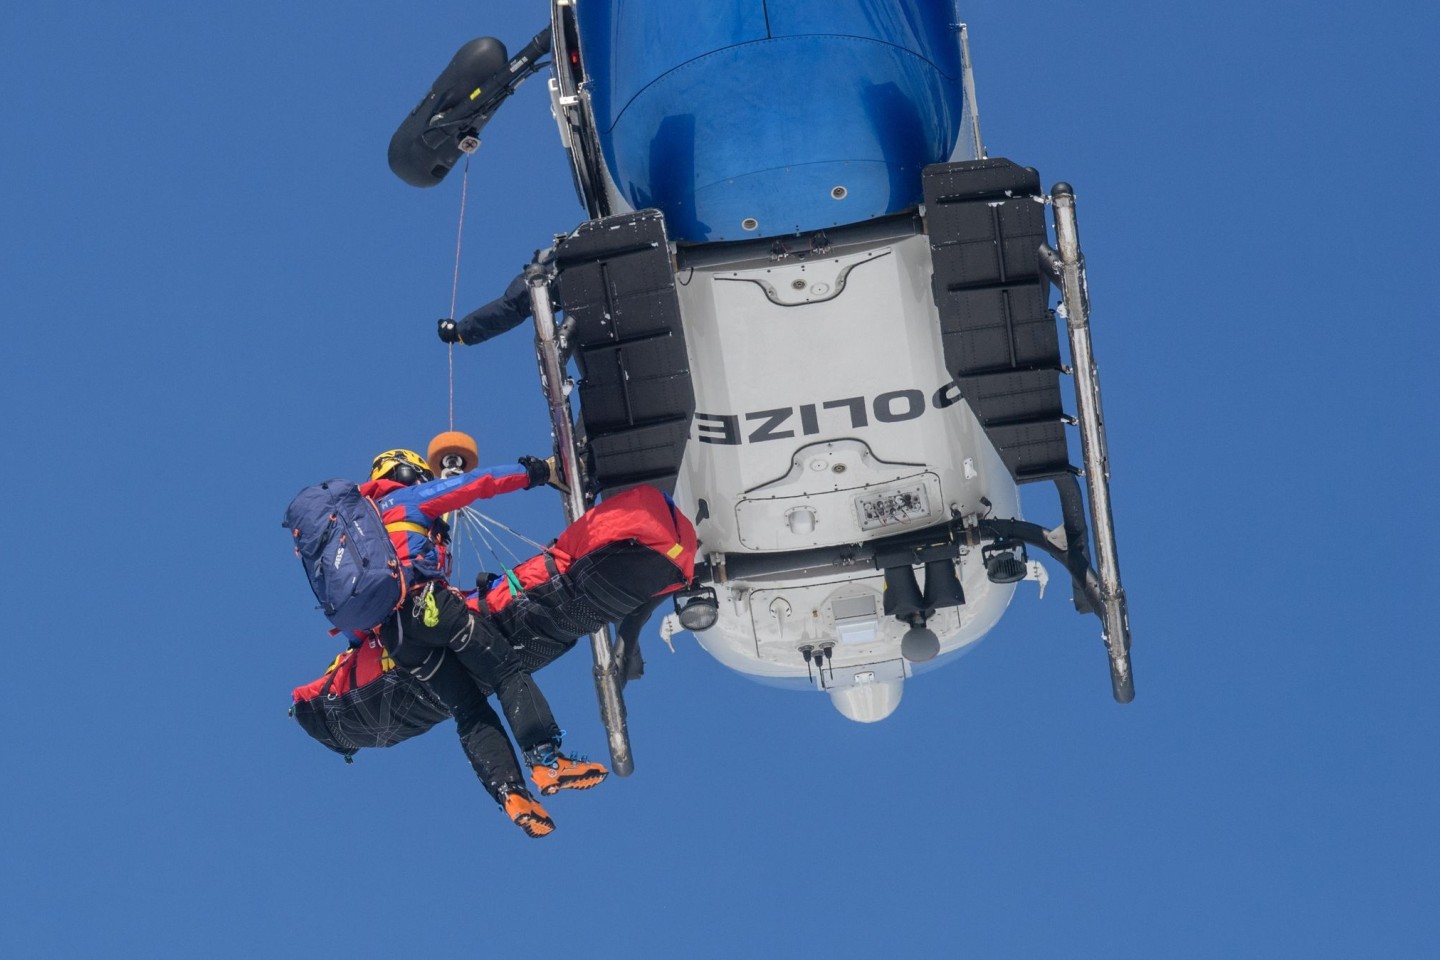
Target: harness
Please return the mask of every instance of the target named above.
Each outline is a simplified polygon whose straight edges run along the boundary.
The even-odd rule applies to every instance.
[[[428,539],[431,537],[431,532],[429,527],[412,521],[401,520],[385,524],[385,528],[387,532],[391,532],[404,531],[410,533],[416,533]]]

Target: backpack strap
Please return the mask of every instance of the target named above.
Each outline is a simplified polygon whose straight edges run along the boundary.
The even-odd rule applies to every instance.
[[[345,664],[341,664],[331,670],[316,699],[329,699],[331,695],[330,691],[336,677]],[[346,655],[350,668],[350,684],[352,691],[355,687],[356,673],[358,667],[358,647],[348,649]],[[341,750],[342,756],[346,764],[353,764],[356,749]],[[328,719],[322,710],[321,721],[332,738],[341,739],[330,726]]]
[[[317,695],[316,699],[329,698],[331,688],[342,665],[338,664],[328,672],[324,683]],[[353,654],[350,658],[353,659]]]
[[[355,690],[358,668],[358,655],[359,647],[352,647],[342,655],[344,662],[336,664],[328,673],[324,684],[318,693],[317,698],[328,698],[332,687],[341,670],[348,665],[350,674],[350,688]]]

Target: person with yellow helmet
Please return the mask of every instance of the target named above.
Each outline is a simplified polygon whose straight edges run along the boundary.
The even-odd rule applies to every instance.
[[[571,758],[559,752],[561,732],[543,695],[505,635],[491,623],[482,604],[475,611],[448,582],[451,566],[449,531],[443,515],[479,500],[556,481],[555,461],[523,456],[516,466],[482,467],[448,478],[436,479],[427,461],[414,451],[396,448],[375,456],[369,479],[359,491],[376,504],[399,559],[407,590],[400,607],[378,629],[379,638],[396,663],[423,681],[454,715],[461,743],[479,779],[509,817],[532,838],[552,833],[555,823],[525,787],[516,754],[485,691],[494,690],[534,779],[549,791],[594,787],[609,774],[604,765]]]

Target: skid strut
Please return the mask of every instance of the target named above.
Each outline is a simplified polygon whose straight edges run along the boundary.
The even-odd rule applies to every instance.
[[[1104,639],[1110,661],[1113,695],[1118,702],[1127,703],[1135,697],[1130,658],[1130,637],[1126,599],[1120,578],[1109,491],[1109,467],[1097,370],[1092,353],[1089,323],[1089,306],[1083,255],[1079,246],[1074,193],[1069,183],[1060,182],[1051,189],[1058,254],[1052,257],[1059,276],[1072,361],[1085,476],[1093,530],[1101,603],[1097,612],[1103,621]]]
[[[569,382],[565,374],[560,340],[551,303],[549,278],[541,273],[528,281],[536,332],[537,355],[543,392],[546,398],[556,446],[566,486],[565,507],[568,521],[573,522],[586,512],[585,486],[575,445],[573,423],[569,399]],[[601,718],[607,732],[612,771],[622,777],[634,772],[620,678],[608,624],[591,634],[591,646],[594,662],[593,673]]]

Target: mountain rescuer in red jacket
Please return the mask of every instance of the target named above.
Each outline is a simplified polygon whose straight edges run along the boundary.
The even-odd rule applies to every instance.
[[[360,487],[361,493],[376,503],[404,571],[407,593],[400,608],[379,629],[380,639],[396,663],[422,680],[453,714],[463,748],[480,780],[510,818],[531,837],[545,836],[555,828],[551,817],[526,789],[513,747],[486,696],[486,687],[495,691],[536,786],[547,795],[562,789],[588,789],[609,775],[604,765],[570,758],[559,752],[561,734],[546,700],[510,643],[485,612],[476,613],[446,580],[450,572],[449,531],[443,515],[480,499],[542,485],[554,479],[554,461],[523,457],[517,466],[478,468],[458,476],[436,480],[426,461],[413,451],[394,448],[375,457],[369,481]]]

